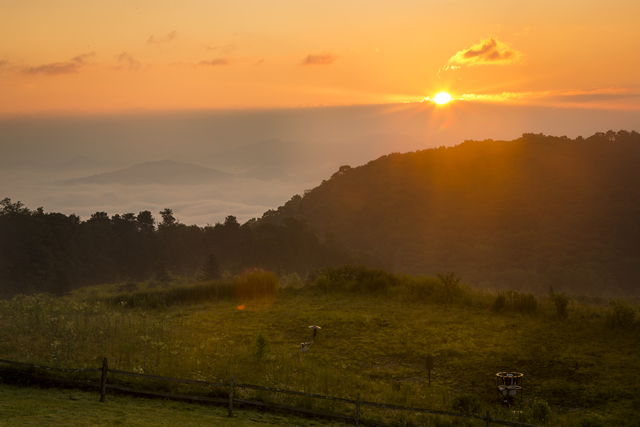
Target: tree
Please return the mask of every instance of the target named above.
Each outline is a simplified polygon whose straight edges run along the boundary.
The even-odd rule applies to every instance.
[[[162,217],[162,222],[158,226],[162,228],[169,227],[176,225],[177,221],[173,214],[173,213],[172,209],[166,208],[164,210],[159,213]]]
[[[215,256],[211,254],[209,254],[204,263],[200,277],[200,280],[205,281],[217,280],[221,278],[222,274],[222,271]]]

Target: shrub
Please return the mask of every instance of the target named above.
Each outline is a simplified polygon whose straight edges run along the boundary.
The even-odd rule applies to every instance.
[[[313,282],[319,289],[325,292],[332,291],[351,291],[373,293],[385,293],[390,287],[399,283],[397,276],[380,269],[372,269],[359,265],[344,265],[337,267],[327,267],[317,270],[311,275]]]
[[[545,424],[551,420],[552,415],[552,411],[547,402],[541,399],[535,398],[532,407],[532,417],[535,422],[541,422]]]
[[[503,292],[499,292],[494,301],[492,308],[494,312],[509,311],[514,311],[531,314],[536,312],[539,306],[537,298],[531,294],[521,294],[515,291],[507,291]]]
[[[452,410],[469,414],[474,413],[479,413],[482,406],[477,396],[472,394],[464,394],[456,396],[453,400],[452,405]]]
[[[570,297],[564,292],[560,293],[555,293],[551,287],[550,292],[550,297],[556,307],[557,314],[563,318],[567,316],[567,308],[570,301]]]
[[[610,301],[609,305],[610,307],[610,311],[607,316],[607,322],[610,327],[624,328],[633,326],[636,310],[625,298],[621,298]]]
[[[257,336],[253,348],[253,355],[257,360],[261,360],[268,350],[268,342],[265,336],[260,332]]]
[[[589,415],[581,419],[578,424],[579,427],[604,427],[606,426],[601,416],[597,414],[589,414]]]
[[[462,298],[464,294],[464,291],[461,285],[461,277],[453,272],[449,272],[445,274],[439,273],[436,275],[442,285],[439,294],[436,299],[440,302],[450,303]]]

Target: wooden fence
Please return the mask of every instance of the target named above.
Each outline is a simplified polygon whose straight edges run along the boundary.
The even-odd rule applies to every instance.
[[[228,415],[232,417],[234,404],[238,404],[290,411],[326,418],[338,419],[353,423],[378,427],[389,427],[385,424],[361,418],[361,407],[366,406],[371,407],[462,418],[484,421],[487,426],[495,424],[518,427],[539,427],[531,424],[492,418],[488,409],[484,416],[394,405],[363,401],[358,393],[356,400],[314,394],[302,392],[248,384],[236,383],[233,375],[228,383],[219,383],[197,380],[176,378],[129,372],[108,368],[108,363],[105,357],[101,368],[71,369],[64,369],[0,359],[1,363],[42,370],[64,373],[101,373],[101,382],[81,381],[50,377],[22,372],[18,372],[18,376],[42,380],[53,381],[86,387],[92,387],[100,389],[100,401],[104,403],[108,389],[144,395],[157,396],[167,398],[221,404],[228,407]],[[299,407],[235,398],[235,392],[237,388],[244,389],[250,389],[346,403],[355,406],[353,416],[336,413],[332,413]],[[109,373],[113,374],[159,381],[165,381],[186,384],[218,387],[228,391],[228,398],[211,397],[187,394],[179,394],[133,388],[120,385],[107,383],[107,377]]]

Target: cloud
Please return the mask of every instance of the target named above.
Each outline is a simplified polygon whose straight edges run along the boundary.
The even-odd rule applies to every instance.
[[[600,108],[604,105],[615,106],[625,106],[624,101],[636,98],[640,98],[640,93],[631,91],[625,88],[599,88],[572,90],[558,90],[527,92],[506,92],[491,94],[464,94],[456,99],[465,101],[526,103],[540,105],[549,105],[557,107],[588,108]]]
[[[9,61],[5,60],[0,60],[0,67],[3,67],[8,65],[9,63]]]
[[[551,95],[549,99],[554,101],[578,103],[586,103],[602,101],[620,100],[640,97],[640,93],[630,92],[621,88],[598,88],[594,89],[579,90],[558,92]]]
[[[302,61],[301,65],[305,66],[310,65],[329,65],[333,63],[337,60],[337,57],[328,53],[317,55],[310,54],[306,57]]]
[[[439,71],[459,68],[464,67],[484,65],[506,65],[514,63],[518,61],[523,57],[522,53],[512,49],[508,46],[494,37],[490,37],[467,49],[458,52],[448,60],[447,64]]]
[[[228,65],[232,62],[227,58],[221,57],[223,58],[214,58],[213,60],[209,61],[202,61],[197,65],[208,66],[224,66]]]
[[[177,32],[175,31],[171,31],[171,32],[162,37],[156,38],[155,35],[150,36],[146,43],[149,44],[162,44],[170,42],[177,38]]]
[[[229,45],[221,46],[205,46],[206,50],[210,50],[215,51],[219,50],[221,53],[225,54],[229,54],[235,51],[237,48],[235,44],[227,44]]]
[[[29,67],[22,70],[24,74],[34,75],[41,74],[52,76],[67,74],[72,74],[76,73],[85,65],[88,58],[95,56],[95,52],[88,53],[79,55],[66,62],[59,62],[46,64],[34,67]]]
[[[126,67],[131,70],[139,69],[141,64],[127,52],[122,52],[121,54],[117,56],[117,60],[121,65],[117,68],[119,69],[123,67]]]

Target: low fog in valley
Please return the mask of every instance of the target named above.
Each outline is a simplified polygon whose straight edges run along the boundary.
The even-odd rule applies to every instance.
[[[431,103],[391,104],[387,105],[267,110],[168,112],[131,112],[127,114],[86,116],[44,115],[20,116],[0,120],[0,140],[4,143],[0,163],[0,194],[34,209],[40,207],[49,212],[74,213],[85,219],[95,212],[104,211],[110,215],[149,210],[155,214],[165,208],[171,208],[181,223],[204,225],[223,221],[227,215],[235,215],[241,223],[281,205],[295,195],[317,186],[344,165],[357,166],[392,152],[405,152],[458,144],[468,139],[513,139],[525,132],[575,136],[573,129],[581,129],[585,137],[597,131],[633,129],[637,118],[635,113],[505,106],[483,104],[467,105],[463,102],[457,110],[439,109]]]

